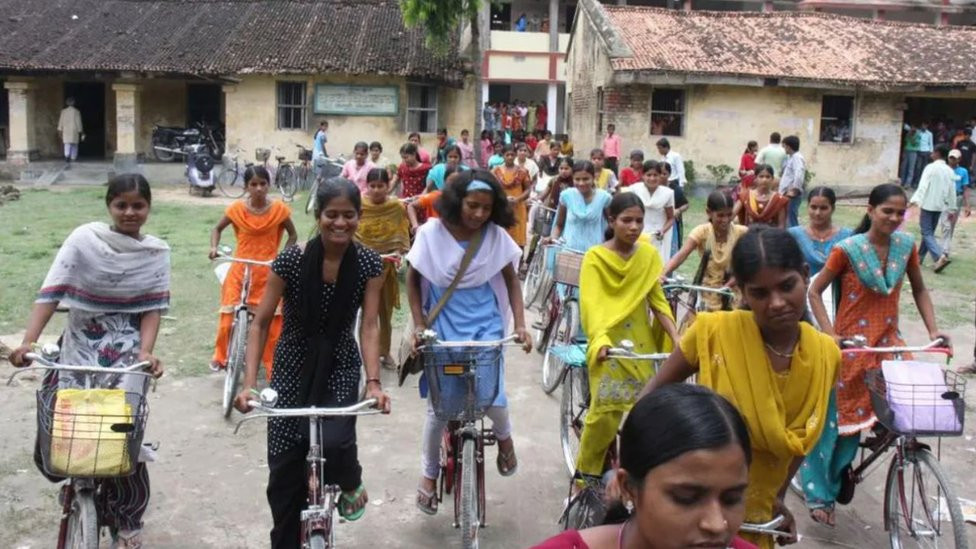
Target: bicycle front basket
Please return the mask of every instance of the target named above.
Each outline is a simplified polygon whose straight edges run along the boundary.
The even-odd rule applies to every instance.
[[[55,386],[37,391],[38,441],[44,470],[50,475],[77,477],[116,477],[134,473],[142,442],[147,414],[147,404],[142,394],[116,389],[59,389]]]
[[[497,397],[501,377],[502,347],[447,347],[434,345],[424,348],[424,370],[429,389],[429,396],[436,418],[443,420],[473,421],[481,418]]]
[[[869,371],[865,376],[875,414],[880,422],[888,429],[903,436],[917,437],[922,436],[959,436],[963,433],[965,405],[964,399],[966,380],[953,372],[941,370],[937,364],[930,364],[938,371],[933,382],[906,382],[887,380],[884,372],[880,370]],[[906,366],[916,368],[919,362],[905,362]]]
[[[555,282],[571,286],[579,286],[579,282],[581,266],[584,255],[579,253],[568,251],[561,251],[556,253],[554,268],[554,278]]]

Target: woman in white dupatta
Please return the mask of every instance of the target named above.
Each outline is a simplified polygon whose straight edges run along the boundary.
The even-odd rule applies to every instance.
[[[412,318],[418,334],[428,328],[437,332],[439,339],[447,341],[489,341],[503,339],[514,316],[514,332],[528,353],[531,348],[531,339],[525,327],[524,307],[517,271],[521,251],[505,229],[515,223],[504,189],[488,171],[472,170],[462,173],[446,187],[437,205],[440,216],[422,226],[406,259],[410,265],[407,276],[407,288]],[[429,406],[423,437],[421,481],[418,487],[417,506],[422,512],[433,515],[437,512],[436,483],[440,469],[439,455],[442,433],[447,423],[436,418]],[[517,468],[504,385],[504,369],[501,365],[498,396],[485,415],[491,418],[499,449],[497,467],[503,476],[513,475]],[[456,288],[430,326],[426,326],[426,318],[454,279],[469,245],[479,246]],[[421,393],[426,394],[426,379],[421,379]]]
[[[169,307],[169,247],[163,240],[139,233],[150,212],[151,194],[148,182],[140,175],[124,174],[109,181],[106,202],[113,223],[94,222],[77,227],[63,243],[43,283],[30,316],[22,344],[9,357],[14,366],[26,366],[25,354],[38,339],[59,304],[69,307],[68,319],[62,336],[60,362],[75,365],[97,365],[107,368],[120,367],[140,361],[149,361],[156,378],[163,374],[162,363],[152,355],[162,314]],[[147,508],[150,494],[148,472],[141,456],[133,475],[102,479],[105,501],[103,521],[111,528],[116,548],[142,547],[142,516]],[[120,382],[128,392],[145,391],[146,382],[135,376],[122,376]],[[45,376],[44,385],[72,386],[72,379],[54,374]],[[35,446],[35,460],[43,472],[39,449]],[[52,482],[62,479],[44,473]]]

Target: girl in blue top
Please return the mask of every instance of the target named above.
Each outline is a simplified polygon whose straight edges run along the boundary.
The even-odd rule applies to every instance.
[[[461,163],[462,157],[462,153],[460,147],[456,145],[451,145],[447,147],[445,152],[446,162],[435,165],[427,174],[427,186],[425,192],[431,192],[435,190],[443,190],[448,172],[452,172],[460,170],[468,170],[469,167]]]
[[[592,162],[583,160],[574,163],[572,173],[573,187],[562,191],[558,198],[558,211],[551,237],[552,240],[563,238],[567,248],[585,253],[590,247],[603,243],[607,225],[605,211],[612,198],[608,192],[597,188],[595,184],[595,167]]]
[[[808,204],[809,224],[805,226],[797,226],[789,229],[790,233],[798,243],[809,266],[812,275],[817,274],[824,266],[831,250],[836,244],[852,235],[853,231],[849,228],[832,225],[832,217],[836,203],[836,196],[833,190],[827,187],[821,186],[811,190],[808,195]]]

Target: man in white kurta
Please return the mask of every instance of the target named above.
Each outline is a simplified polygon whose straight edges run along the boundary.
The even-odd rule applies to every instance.
[[[84,138],[81,115],[79,110],[74,106],[75,102],[74,98],[70,97],[66,99],[66,106],[61,112],[58,125],[58,129],[64,146],[64,156],[69,166],[71,162],[77,159],[78,151],[78,143]]]

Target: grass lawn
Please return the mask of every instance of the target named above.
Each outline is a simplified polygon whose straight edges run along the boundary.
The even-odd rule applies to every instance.
[[[173,319],[164,321],[157,350],[172,374],[187,377],[206,373],[214,339],[219,289],[207,256],[210,230],[220,217],[227,201],[217,199],[188,201],[183,187],[160,187],[155,190],[153,210],[144,232],[164,238],[172,247],[172,307],[169,314]],[[94,220],[108,220],[102,187],[80,188],[24,189],[21,200],[0,207],[0,309],[0,334],[12,334],[23,330],[34,297],[61,242],[75,226]],[[972,324],[973,275],[976,271],[974,244],[975,224],[967,220],[957,228],[952,265],[939,277],[926,270],[926,282],[932,288],[940,326],[949,327]],[[312,219],[303,213],[304,201],[300,195],[293,204],[297,211],[294,219],[301,238],[306,238],[312,231]],[[853,227],[863,214],[863,206],[845,205],[838,208],[837,222]],[[695,199],[685,221],[686,232],[705,220],[703,200]],[[902,312],[910,319],[918,319],[909,291],[903,293]],[[58,314],[47,331],[55,334],[63,321]],[[680,272],[691,275],[697,261],[688,261]],[[222,242],[233,246],[233,231],[226,230]],[[913,220],[908,228],[917,234],[917,221]]]

